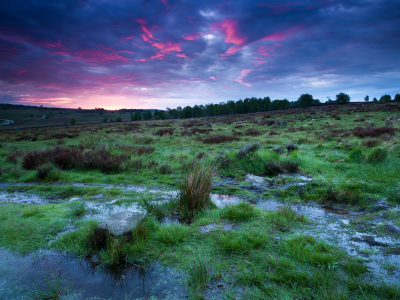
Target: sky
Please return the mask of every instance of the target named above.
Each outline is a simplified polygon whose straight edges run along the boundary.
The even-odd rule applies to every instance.
[[[301,94],[309,93],[323,102],[341,92],[348,93],[353,101],[362,101],[366,95],[378,98],[384,94],[400,94],[400,0],[341,1],[331,0],[312,1],[210,0],[64,0],[14,0],[0,2],[0,103],[6,103],[74,108],[149,108],[162,109],[223,102],[251,97],[266,97],[296,101]]]

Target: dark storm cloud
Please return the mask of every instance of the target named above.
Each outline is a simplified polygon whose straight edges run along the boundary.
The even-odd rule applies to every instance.
[[[389,76],[388,83],[399,77],[400,21],[400,1],[213,1],[174,1],[170,0],[128,1],[37,1],[3,1],[0,5],[0,92],[24,101],[34,103],[41,99],[48,101],[66,101],[65,105],[83,101],[83,106],[94,106],[95,99],[105,106],[112,95],[114,107],[142,105],[153,106],[179,105],[179,102],[142,102],[146,99],[180,99],[177,91],[183,90],[192,101],[220,101],[234,97],[246,97],[245,93],[260,94],[267,90],[279,92],[295,85],[326,93],[342,87],[333,85],[343,83],[343,87],[362,89],[368,86],[366,76],[382,77]],[[385,80],[379,79],[374,87],[377,91],[385,87]],[[353,87],[349,85],[349,77],[359,79]],[[298,94],[305,92],[299,88]]]

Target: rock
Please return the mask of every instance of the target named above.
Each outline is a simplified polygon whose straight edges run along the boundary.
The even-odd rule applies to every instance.
[[[263,177],[253,175],[249,174],[247,174],[245,178],[245,181],[249,181],[254,185],[260,187],[260,186],[267,187],[268,187],[272,184]]]
[[[399,234],[400,234],[400,227],[397,226],[393,224],[387,224],[383,227],[388,231],[392,233]]]
[[[99,195],[95,195],[91,198],[96,199],[103,198],[104,197],[103,194],[97,194]]]
[[[199,228],[202,235],[203,235],[210,232],[211,231],[218,228],[218,225],[216,223],[213,223],[206,225]]]
[[[366,243],[370,246],[381,246],[385,247],[388,246],[387,244],[379,242],[380,241],[375,241],[375,238],[372,236],[365,236],[361,238],[357,237],[353,237],[349,240],[357,242],[362,242]]]
[[[232,230],[233,228],[234,227],[230,224],[224,224],[223,226],[223,230],[228,231]]]
[[[378,212],[383,210],[387,210],[391,209],[390,203],[389,205],[388,202],[383,199],[382,199],[378,201],[373,205],[372,212]]]
[[[118,213],[111,216],[106,220],[100,223],[98,226],[99,229],[106,229],[110,230],[113,234],[117,235],[121,235],[128,232],[136,227],[137,223],[145,217],[145,214],[137,212],[124,211]]]
[[[374,218],[367,222],[370,223],[376,223],[381,221],[385,219],[386,219],[386,215],[383,213],[379,213],[381,214],[376,215]]]

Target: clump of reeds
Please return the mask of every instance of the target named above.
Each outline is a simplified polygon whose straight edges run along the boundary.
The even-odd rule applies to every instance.
[[[189,170],[189,171],[180,185],[177,197],[177,207],[182,216],[191,219],[200,211],[208,208],[212,206],[212,202],[210,197],[210,193],[212,189],[212,181],[214,170],[215,170],[213,166],[209,164],[198,162],[194,162]]]

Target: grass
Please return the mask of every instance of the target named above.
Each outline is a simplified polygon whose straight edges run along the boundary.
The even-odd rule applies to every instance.
[[[275,212],[261,212],[252,205],[244,203],[215,210],[209,198],[213,177],[219,179],[219,192],[243,195],[254,199],[258,196],[244,183],[225,187],[226,177],[242,180],[248,174],[267,176],[270,182],[285,184],[278,174],[298,172],[314,179],[300,189],[294,186],[267,194],[285,201],[312,201],[346,205],[373,207],[376,200],[384,198],[399,204],[398,189],[400,162],[398,121],[386,128],[385,120],[397,110],[387,111],[384,105],[378,103],[364,106],[331,106],[292,111],[268,113],[268,119],[262,114],[218,117],[189,120],[196,126],[188,127],[188,120],[172,120],[97,125],[0,131],[0,181],[11,183],[41,181],[38,185],[5,187],[6,192],[32,193],[61,200],[79,196],[86,200],[100,193],[104,195],[104,201],[110,198],[125,197],[120,202],[142,198],[141,205],[151,214],[127,237],[105,237],[105,243],[93,243],[93,231],[97,223],[77,218],[87,210],[83,205],[63,203],[44,205],[27,205],[7,204],[0,208],[0,245],[22,253],[30,252],[47,247],[47,243],[68,224],[72,223],[78,230],[64,235],[49,246],[84,256],[99,252],[103,266],[125,265],[157,261],[182,270],[187,274],[187,287],[193,289],[189,296],[193,299],[203,299],[205,282],[212,283],[217,272],[219,280],[233,284],[225,293],[227,300],[237,296],[236,285],[244,289],[239,294],[245,299],[394,299],[400,298],[398,287],[368,281],[369,273],[363,263],[350,258],[337,248],[305,235],[293,235],[295,229],[301,230],[308,222],[286,206]],[[166,186],[180,190],[178,200],[162,203],[136,192],[126,192],[123,187],[110,189],[99,186],[77,187],[71,186],[72,181],[93,184],[133,185],[138,184],[157,188]],[[193,220],[192,225],[167,225],[156,221],[178,213]],[[234,223],[234,230],[226,232],[220,228],[202,236],[197,227],[215,222],[220,226],[227,222]],[[52,165],[43,166],[41,159],[31,168],[23,162],[27,153],[42,153],[41,158]],[[106,114],[96,118],[115,119],[119,116]],[[82,160],[68,161],[67,152]],[[67,114],[67,120],[74,116],[81,123],[79,115]],[[277,121],[286,121],[288,126],[279,126]],[[118,160],[115,165],[107,156]],[[44,154],[51,152],[50,161]],[[211,165],[219,166],[217,173]],[[55,153],[57,148],[68,149]],[[210,123],[206,130],[202,123]],[[364,119],[368,122],[353,122]]]
[[[255,215],[255,211],[254,206],[246,202],[242,202],[238,204],[225,207],[222,211],[222,217],[228,220],[233,221],[246,221],[250,219]]]
[[[61,275],[56,273],[49,273],[43,280],[44,284],[34,283],[32,287],[26,288],[22,291],[22,294],[30,299],[35,300],[40,300],[44,299],[49,300],[55,300],[60,299],[63,297],[67,297],[72,294],[74,290],[71,284],[64,279],[62,279]]]
[[[180,211],[181,215],[188,219],[192,219],[200,211],[209,208],[213,205],[211,201],[210,194],[212,187],[212,181],[214,173],[214,167],[200,162],[194,162],[188,173],[180,185],[176,202],[177,209]]]

